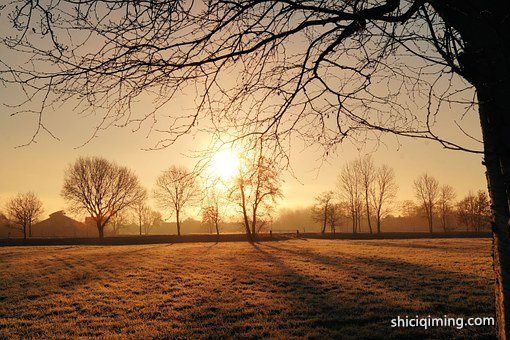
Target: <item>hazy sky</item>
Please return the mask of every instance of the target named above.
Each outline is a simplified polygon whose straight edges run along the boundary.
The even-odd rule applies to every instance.
[[[45,212],[49,213],[65,208],[65,203],[60,196],[64,170],[67,165],[80,155],[94,155],[103,156],[135,170],[145,187],[152,190],[155,179],[162,170],[174,164],[191,167],[196,160],[189,157],[190,151],[206,147],[210,141],[207,136],[187,137],[167,149],[156,151],[145,151],[141,149],[153,146],[158,136],[146,137],[147,129],[135,134],[128,128],[111,128],[84,146],[78,147],[89,138],[98,120],[99,116],[80,116],[72,112],[72,105],[65,105],[53,111],[47,111],[44,118],[47,126],[60,140],[55,140],[45,133],[41,133],[36,142],[21,148],[14,148],[29,141],[36,128],[37,117],[29,115],[10,116],[11,110],[3,109],[0,114],[0,211],[7,199],[19,192],[35,191],[44,202]],[[484,169],[481,163],[481,156],[443,149],[438,143],[385,136],[373,155],[377,164],[386,163],[395,169],[399,187],[398,200],[414,198],[412,182],[420,173],[427,172],[434,176],[442,183],[448,183],[455,188],[459,197],[471,190],[485,189]],[[292,165],[297,179],[286,173],[283,191],[285,196],[279,207],[294,207],[311,205],[317,193],[335,188],[338,173],[343,164],[359,155],[355,146],[347,141],[319,170],[319,153],[312,148],[303,151],[301,145],[297,144],[292,147]],[[463,119],[463,128],[475,136],[480,136],[479,119],[472,113]],[[0,103],[16,103],[21,96],[16,89],[0,87]],[[194,110],[192,96],[183,94],[172,109],[180,113],[185,110]],[[458,138],[458,130],[450,119],[438,123],[438,130],[447,134],[454,129]],[[447,107],[442,109],[442,116],[459,117],[463,112],[449,112]],[[3,60],[18,57],[0,50]],[[366,145],[365,150],[374,150],[374,145]],[[2,30],[6,28],[6,22],[0,24]],[[144,108],[143,99],[138,107]]]
[[[0,205],[3,206],[8,198],[17,193],[32,190],[43,199],[46,214],[66,207],[60,195],[64,170],[67,164],[73,161],[78,155],[100,155],[132,168],[140,177],[143,184],[151,190],[160,171],[173,164],[181,164],[191,167],[196,161],[189,157],[191,151],[207,145],[208,137],[187,137],[175,145],[163,150],[155,151],[144,151],[143,148],[151,146],[154,140],[141,133],[133,133],[127,128],[113,128],[104,132],[100,136],[84,146],[79,147],[90,135],[98,117],[88,117],[78,116],[63,108],[53,112],[48,112],[45,117],[48,126],[61,140],[55,140],[45,134],[40,135],[36,143],[20,148],[15,147],[28,141],[36,126],[35,117],[27,115],[12,117],[4,113],[0,114]],[[377,164],[385,163],[391,165],[395,170],[399,187],[398,200],[414,198],[412,184],[415,177],[424,172],[432,174],[442,183],[448,183],[456,189],[458,196],[464,195],[471,190],[485,189],[484,169],[481,163],[481,156],[443,149],[437,143],[401,138],[397,141],[394,137],[386,136],[373,155]],[[319,154],[313,149],[302,151],[301,145],[294,145],[292,152],[293,156],[292,163],[297,179],[293,178],[290,174],[285,174],[284,198],[279,207],[294,207],[312,204],[315,196],[322,191],[335,188],[337,173],[344,162],[357,157],[359,151],[350,143],[345,143],[319,170]],[[477,117],[472,117],[467,123],[471,131],[478,131]],[[8,93],[2,89],[0,100],[4,101]],[[366,150],[374,150],[373,146],[367,145]],[[442,130],[454,127],[444,126]]]

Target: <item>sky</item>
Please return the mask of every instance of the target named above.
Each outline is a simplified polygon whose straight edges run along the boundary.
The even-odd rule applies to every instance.
[[[66,203],[60,196],[64,171],[67,165],[79,156],[102,156],[133,169],[138,175],[143,185],[151,191],[160,172],[172,165],[183,165],[191,168],[196,160],[193,151],[208,145],[208,136],[188,136],[174,145],[162,150],[144,151],[155,141],[142,132],[133,132],[128,128],[112,128],[103,132],[90,142],[82,146],[93,131],[97,118],[92,116],[79,116],[63,108],[46,114],[45,118],[49,129],[61,140],[56,140],[44,133],[38,136],[37,142],[21,147],[17,147],[29,141],[36,127],[35,117],[30,115],[11,116],[4,113],[0,114],[0,207],[4,206],[7,200],[18,192],[33,191],[42,199],[46,214],[66,208]],[[443,149],[437,142],[392,137],[385,135],[380,146],[366,145],[363,152],[371,152],[376,164],[387,164],[394,168],[399,188],[397,200],[414,199],[413,181],[419,174],[426,172],[437,178],[441,184],[451,184],[455,189],[459,198],[469,192],[486,188],[481,156],[462,152]],[[279,208],[299,208],[313,204],[314,198],[322,191],[335,189],[338,173],[345,162],[359,156],[358,146],[346,141],[324,164],[320,160],[320,154],[313,148],[304,149],[296,142],[291,151],[291,165],[294,173],[284,173],[283,200],[279,203]],[[478,123],[475,116],[468,124],[476,131]],[[0,100],[6,100],[6,90],[0,92]]]
[[[111,128],[100,133],[98,137],[83,145],[91,135],[100,117],[92,115],[79,115],[73,112],[71,103],[45,112],[45,125],[60,139],[56,140],[42,131],[34,143],[21,147],[30,140],[37,126],[37,116],[31,114],[11,115],[12,110],[0,106],[0,212],[8,199],[19,192],[34,191],[43,201],[46,214],[66,208],[66,204],[60,195],[65,167],[79,156],[102,156],[134,170],[146,188],[151,191],[160,172],[172,165],[183,165],[191,168],[196,160],[192,156],[194,151],[208,146],[211,137],[202,135],[188,136],[163,150],[147,151],[159,137],[152,135],[147,136],[147,129],[133,133],[130,128]],[[291,148],[291,164],[294,176],[289,172],[284,172],[283,200],[279,203],[279,208],[292,208],[305,207],[313,204],[315,197],[324,190],[335,190],[338,174],[343,164],[359,156],[358,148],[362,147],[364,152],[371,152],[376,164],[387,164],[394,168],[399,188],[397,200],[414,199],[413,180],[422,173],[426,172],[437,178],[441,184],[448,184],[454,187],[459,198],[471,191],[487,188],[480,155],[442,149],[441,145],[432,141],[416,140],[385,135],[378,145],[355,145],[348,141],[338,147],[335,153],[330,155],[325,164],[321,162],[319,150],[313,147],[304,150],[298,141]],[[182,93],[171,108],[180,114],[194,110],[194,100],[190,94]],[[475,137],[481,137],[479,123],[476,112],[472,111],[462,120],[463,128]],[[437,129],[447,135],[455,130],[457,141],[472,142],[460,134],[452,119],[446,119],[438,122]],[[0,87],[0,104],[14,104],[21,96],[19,89]],[[450,112],[446,106],[440,115],[458,117],[461,112]],[[3,60],[18,57],[0,50]],[[6,28],[5,20],[0,26],[1,31]],[[144,108],[143,96],[138,108]]]

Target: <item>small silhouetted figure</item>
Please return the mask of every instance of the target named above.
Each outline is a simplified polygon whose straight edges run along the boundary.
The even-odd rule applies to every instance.
[[[270,236],[272,239],[272,230],[270,230]]]
[[[296,230],[297,237],[301,236],[300,235],[300,234],[299,230]]]

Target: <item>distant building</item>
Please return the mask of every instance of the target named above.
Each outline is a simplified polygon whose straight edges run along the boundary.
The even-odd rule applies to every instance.
[[[32,226],[32,237],[77,237],[92,236],[87,226],[83,223],[75,220],[65,215],[65,212],[61,210],[50,214],[48,219],[46,219],[37,223]]]

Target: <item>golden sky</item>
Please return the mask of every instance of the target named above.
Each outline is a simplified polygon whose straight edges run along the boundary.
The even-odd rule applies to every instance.
[[[39,136],[36,143],[20,148],[14,148],[29,140],[36,126],[35,117],[26,115],[12,117],[4,113],[0,114],[0,206],[4,205],[7,199],[18,192],[35,191],[44,202],[45,213],[49,213],[66,207],[60,195],[65,166],[80,155],[99,155],[131,168],[139,175],[142,184],[151,191],[156,178],[162,170],[174,164],[191,167],[196,160],[189,156],[198,148],[205,147],[209,141],[207,136],[187,137],[176,144],[163,150],[153,151],[141,150],[153,145],[155,136],[147,138],[143,132],[134,133],[128,128],[111,128],[84,146],[78,147],[91,135],[97,116],[78,116],[64,108],[49,112],[45,116],[47,126],[61,141],[55,140],[43,133]],[[471,190],[485,189],[484,169],[481,163],[481,156],[455,151],[446,150],[434,142],[393,137],[386,135],[379,146],[365,145],[365,151],[372,151],[376,164],[386,163],[394,168],[399,186],[398,200],[414,198],[412,184],[415,177],[424,172],[428,172],[439,180],[441,184],[450,184],[455,188],[459,198]],[[319,168],[320,158],[316,148],[304,149],[297,143],[292,148],[292,165],[297,179],[286,172],[283,191],[285,196],[279,207],[302,207],[312,204],[315,196],[322,191],[335,188],[337,174],[344,163],[358,156],[358,149],[348,141]],[[473,117],[465,123],[469,129],[479,136],[477,118]],[[7,91],[3,89],[0,94],[2,100],[6,99]],[[442,125],[442,129],[454,128]]]
[[[188,136],[177,143],[165,149],[156,151],[144,151],[143,149],[153,146],[160,136],[154,135],[147,137],[147,126],[137,133],[133,133],[130,128],[110,128],[85,145],[80,147],[90,136],[100,117],[96,116],[81,116],[71,111],[73,107],[70,103],[51,111],[46,111],[44,117],[46,125],[60,140],[55,140],[43,132],[37,137],[37,142],[21,148],[15,148],[29,141],[36,128],[37,117],[32,115],[9,116],[12,110],[3,109],[0,114],[0,211],[9,198],[19,192],[34,191],[43,200],[46,213],[67,208],[60,195],[64,170],[67,165],[80,155],[98,155],[113,160],[134,170],[139,176],[143,185],[151,191],[159,173],[171,165],[182,165],[190,167],[195,163],[195,159],[189,157],[192,151],[207,147],[211,137],[202,135]],[[394,168],[399,186],[398,200],[414,199],[413,180],[423,172],[428,172],[439,180],[441,184],[451,184],[456,190],[458,198],[473,190],[486,189],[486,184],[480,155],[446,150],[435,142],[409,139],[385,135],[378,146],[367,144],[362,152],[372,152],[376,164],[386,163]],[[315,148],[303,149],[299,142],[291,147],[292,166],[297,179],[289,173],[284,174],[285,183],[283,189],[285,197],[279,207],[302,207],[312,204],[316,195],[323,191],[335,189],[337,176],[343,164],[359,156],[356,146],[347,140],[320,168],[320,152]],[[447,135],[454,130],[457,141],[473,142],[461,135],[453,123],[463,112],[449,112],[449,107],[443,107],[441,117],[451,117],[438,122],[437,129]],[[178,113],[193,111],[196,105],[192,94],[182,93],[172,104],[172,109]],[[462,121],[464,130],[476,137],[480,136],[479,121],[473,110]],[[17,89],[0,87],[0,103],[19,103],[22,97]],[[16,56],[0,50],[5,61]],[[137,109],[144,108],[143,96]],[[5,21],[0,28],[4,29]]]

